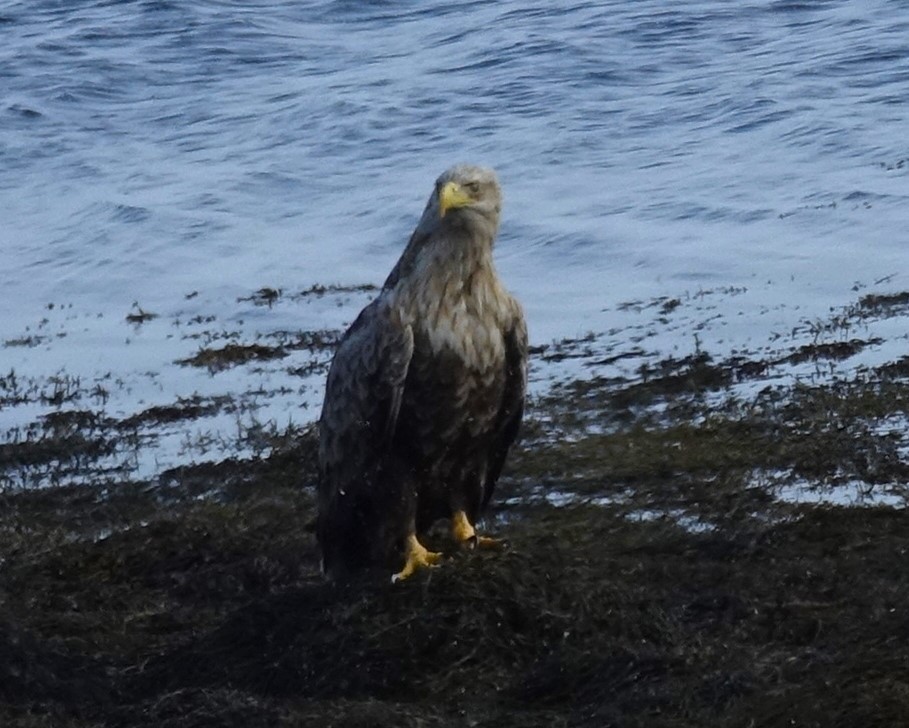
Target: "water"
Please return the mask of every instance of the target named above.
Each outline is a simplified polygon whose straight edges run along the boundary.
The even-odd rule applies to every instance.
[[[107,407],[113,414],[134,412],[137,406],[249,385],[188,370],[172,363],[199,346],[184,323],[204,315],[231,334],[337,326],[352,319],[365,297],[300,302],[264,309],[236,300],[265,285],[296,292],[316,283],[381,283],[403,247],[438,173],[457,161],[481,162],[498,169],[507,200],[497,254],[501,274],[526,306],[532,338],[537,343],[613,328],[626,320],[624,302],[735,289],[723,327],[701,329],[701,340],[741,342],[812,319],[866,291],[905,289],[909,220],[909,7],[899,1],[709,2],[464,2],[57,2],[30,0],[0,4],[0,342],[40,334],[42,345],[0,347],[0,372],[69,373],[90,381],[110,375],[125,383]],[[318,400],[318,384],[296,385],[269,419],[312,420],[314,407],[299,413],[300,398]],[[163,318],[136,329],[123,320],[135,302]],[[691,347],[692,331],[680,330],[667,349]],[[24,415],[0,413],[6,427]]]

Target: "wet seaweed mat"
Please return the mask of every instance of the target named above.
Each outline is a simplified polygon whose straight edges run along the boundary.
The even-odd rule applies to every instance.
[[[323,703],[324,714],[334,713],[340,700],[354,713],[372,700],[389,701],[427,719],[494,725],[548,724],[558,713],[565,724],[632,725],[690,724],[773,725],[785,718],[807,725],[858,725],[862,716],[901,719],[909,657],[892,647],[909,636],[909,621],[899,605],[909,586],[908,578],[883,565],[870,575],[864,560],[871,555],[883,559],[909,526],[903,513],[817,511],[802,522],[730,535],[691,535],[668,523],[630,524],[587,508],[534,512],[536,526],[521,533],[513,552],[502,558],[472,558],[404,587],[340,593],[320,585],[294,589],[242,610],[211,634],[168,657],[149,671],[152,684],[167,676],[171,688],[228,686],[257,695]]]
[[[340,589],[295,573],[287,558],[295,533],[226,546],[217,532],[191,539],[199,524],[192,521],[133,544],[121,540],[113,556],[102,542],[87,550],[116,559],[103,581],[58,587],[70,604],[41,604],[43,616],[7,615],[33,624],[28,631],[5,629],[2,694],[9,718],[43,715],[81,725],[265,725],[280,718],[291,724],[310,719],[321,725],[804,725],[813,726],[898,725],[907,707],[909,577],[897,561],[909,546],[909,518],[904,510],[807,507],[796,519],[774,524],[747,523],[734,530],[695,534],[669,519],[630,521],[622,512],[594,506],[559,507],[528,507],[509,531],[513,547],[503,555],[467,554],[407,584]],[[139,550],[181,542],[180,553],[140,557]],[[112,599],[125,581],[138,599],[133,605]],[[89,587],[104,589],[94,613],[85,601]]]

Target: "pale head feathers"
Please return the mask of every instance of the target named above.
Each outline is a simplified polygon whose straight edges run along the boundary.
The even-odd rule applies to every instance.
[[[465,278],[479,266],[491,266],[491,251],[498,229],[502,200],[501,191],[494,171],[485,167],[463,164],[449,168],[439,176],[420,219],[401,257],[386,281],[385,288],[392,288],[403,278],[424,277]]]
[[[488,168],[472,165],[462,164],[449,168],[438,177],[416,231],[430,238],[445,237],[455,234],[467,235],[467,242],[491,245],[497,233],[502,203],[501,191],[495,172]],[[454,187],[456,191],[456,205],[443,210],[441,199],[444,193]]]

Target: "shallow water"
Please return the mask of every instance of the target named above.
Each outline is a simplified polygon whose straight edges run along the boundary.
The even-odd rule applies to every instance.
[[[627,325],[627,302],[666,296],[688,298],[722,288],[723,327],[701,327],[697,342],[731,347],[809,322],[862,292],[906,287],[909,153],[909,8],[900,2],[797,2],[578,2],[543,8],[531,3],[277,2],[15,2],[0,9],[0,287],[4,312],[0,342],[41,334],[42,345],[0,347],[0,370],[122,379],[122,398],[108,406],[122,410],[224,386],[171,363],[199,346],[177,322],[213,315],[226,333],[334,327],[351,320],[365,296],[263,309],[238,300],[264,285],[296,292],[317,283],[381,283],[405,242],[439,171],[466,159],[498,169],[507,199],[498,250],[500,272],[527,307],[532,339],[539,343]],[[123,321],[135,302],[163,318],[137,329]],[[695,332],[680,326],[662,349],[691,351]]]

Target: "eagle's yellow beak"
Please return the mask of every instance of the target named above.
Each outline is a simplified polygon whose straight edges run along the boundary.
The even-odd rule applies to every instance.
[[[444,217],[448,210],[465,206],[473,202],[473,198],[459,185],[455,182],[449,180],[442,188],[439,193],[439,201],[440,217]]]

